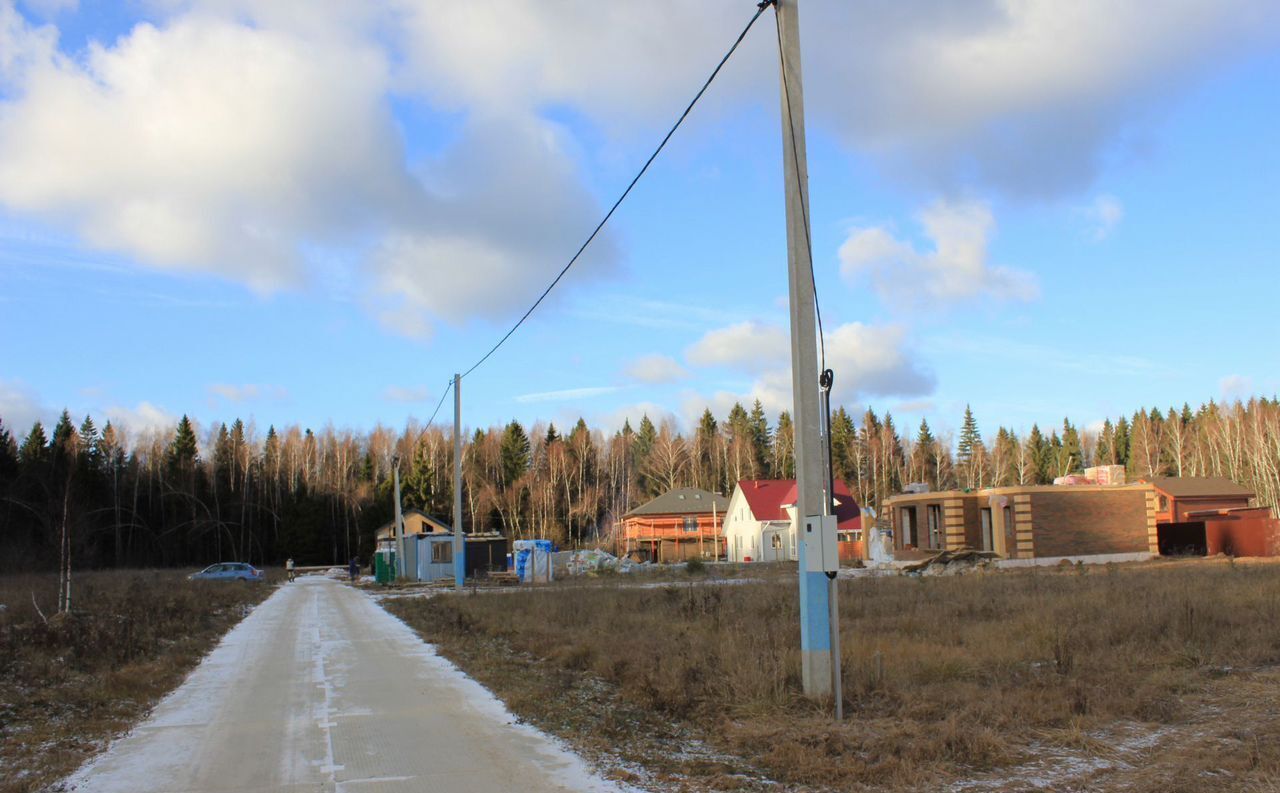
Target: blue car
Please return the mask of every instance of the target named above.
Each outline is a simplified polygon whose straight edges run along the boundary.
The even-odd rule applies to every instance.
[[[189,576],[190,580],[261,581],[265,580],[264,572],[246,563],[221,563],[212,565],[201,571]]]

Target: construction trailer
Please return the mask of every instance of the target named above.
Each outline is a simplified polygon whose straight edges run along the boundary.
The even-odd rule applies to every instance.
[[[713,560],[723,558],[725,550],[723,527],[728,501],[723,495],[697,488],[679,488],[667,492],[626,513],[622,520],[622,545],[619,556],[629,556],[637,561],[676,562],[696,558]]]
[[[416,580],[426,582],[452,580],[454,575],[453,533],[418,534],[406,543],[406,562],[413,562],[405,567],[416,571]],[[465,578],[474,578],[482,576],[488,572],[501,572],[506,570],[506,562],[509,546],[507,538],[497,532],[464,534],[466,556],[465,561]],[[409,548],[413,549],[411,557]]]

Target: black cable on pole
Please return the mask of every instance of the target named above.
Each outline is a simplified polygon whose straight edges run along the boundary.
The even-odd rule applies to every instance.
[[[454,380],[450,379],[447,386],[442,395],[435,409],[426,423],[425,427],[430,427],[436,416],[444,403],[446,398],[452,389],[454,384]]]
[[[573,256],[530,307],[503,337],[482,357],[461,375],[466,377],[493,355],[533,312],[576,262],[599,233],[669,141],[737,48],[766,7],[773,3],[768,0],[759,4],[756,12],[711,73],[697,93],[629,184]]]
[[[801,205],[808,260],[814,296],[814,307],[817,320],[821,357],[820,371],[827,371],[825,355],[825,340],[813,259],[809,210],[804,191],[800,186],[800,170],[794,124],[789,97],[789,84],[776,3],[771,0],[766,4],[775,6],[775,22],[783,90],[787,113],[788,130],[791,141],[798,196]],[[766,5],[762,3],[761,10]]]

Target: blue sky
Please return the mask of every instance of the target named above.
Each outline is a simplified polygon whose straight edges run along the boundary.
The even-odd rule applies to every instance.
[[[752,2],[576,5],[491,0],[453,6],[431,2],[255,4],[231,0],[115,4],[0,1],[0,418],[19,432],[65,408],[147,430],[187,412],[204,425],[239,416],[267,423],[365,428],[429,416],[447,379],[482,356],[576,249],[755,9]],[[1145,3],[828,3],[806,0],[802,12],[814,257],[839,399],[950,430],[970,402],[983,428],[1058,424],[1064,414],[1085,425],[1144,406],[1280,392],[1273,328],[1280,136],[1280,18],[1271,2],[1172,3],[1155,19]],[[735,400],[761,399],[771,413],[789,407],[780,130],[773,21],[769,12],[583,261],[501,351],[464,382],[467,425],[587,418],[613,427],[645,411],[686,424],[708,404],[721,416]]]

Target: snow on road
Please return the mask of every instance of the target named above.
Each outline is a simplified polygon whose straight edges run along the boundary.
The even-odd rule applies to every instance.
[[[164,699],[147,720],[67,780],[65,789],[86,793],[192,793],[208,791],[348,791],[355,793],[398,793],[402,791],[618,791],[620,787],[593,774],[581,759],[538,730],[521,724],[485,689],[434,653],[411,629],[353,588],[322,577],[303,577],[279,590],[235,627],[179,688]]]

